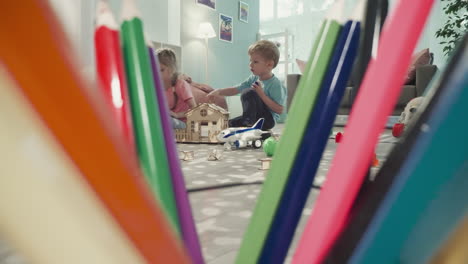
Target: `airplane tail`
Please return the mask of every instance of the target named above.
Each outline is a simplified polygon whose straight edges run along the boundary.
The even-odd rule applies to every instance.
[[[255,129],[259,129],[261,130],[263,126],[264,120],[264,118],[261,118],[251,127]]]

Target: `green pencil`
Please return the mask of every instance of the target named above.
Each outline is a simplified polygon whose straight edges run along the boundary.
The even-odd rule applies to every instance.
[[[180,229],[170,173],[158,104],[156,97],[152,72],[147,46],[146,46],[143,32],[143,24],[135,4],[133,0],[124,0],[122,8],[122,21],[121,30],[123,50],[127,75],[132,114],[138,154],[142,170],[148,181],[153,192],[159,201],[171,223],[179,234]]]
[[[330,11],[323,22],[318,36],[312,49],[312,52],[303,75],[300,81],[289,112],[284,132],[279,143],[272,165],[262,189],[255,209],[241,245],[239,253],[236,260],[237,264],[257,263],[280,201],[293,165],[307,125],[309,117],[312,112],[316,98],[333,52],[336,41],[342,26],[341,17],[343,6],[343,1],[339,0]]]

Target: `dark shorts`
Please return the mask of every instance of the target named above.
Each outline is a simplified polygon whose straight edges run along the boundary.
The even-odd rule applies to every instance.
[[[269,108],[261,99],[257,93],[253,90],[249,90],[241,95],[241,99],[243,110],[243,115],[229,120],[229,127],[248,127],[252,126],[261,118],[265,119],[262,130],[268,130],[274,127],[275,123],[274,119],[271,112]]]

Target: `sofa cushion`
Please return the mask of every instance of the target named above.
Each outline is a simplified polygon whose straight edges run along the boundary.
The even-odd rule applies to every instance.
[[[427,48],[420,51],[413,55],[410,66],[409,67],[406,75],[404,84],[413,84],[415,83],[416,73],[416,68],[420,66],[427,65],[431,62],[431,56],[428,49]]]
[[[301,75],[302,74],[304,73],[307,62],[303,60],[297,59],[296,58],[296,62],[300,71]]]
[[[433,78],[437,70],[437,66],[435,65],[423,65],[425,66],[418,67],[416,70],[416,96],[424,96],[426,89]]]

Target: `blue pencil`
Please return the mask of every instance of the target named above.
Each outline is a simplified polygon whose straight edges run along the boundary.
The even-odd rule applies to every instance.
[[[261,255],[260,263],[283,263],[286,256],[297,225],[312,185],[315,173],[317,169],[340,103],[356,56],[359,43],[360,27],[360,21],[354,19],[346,22],[340,33],[326,76],[322,84],[304,135],[299,151],[288,180],[287,186],[284,193]]]

